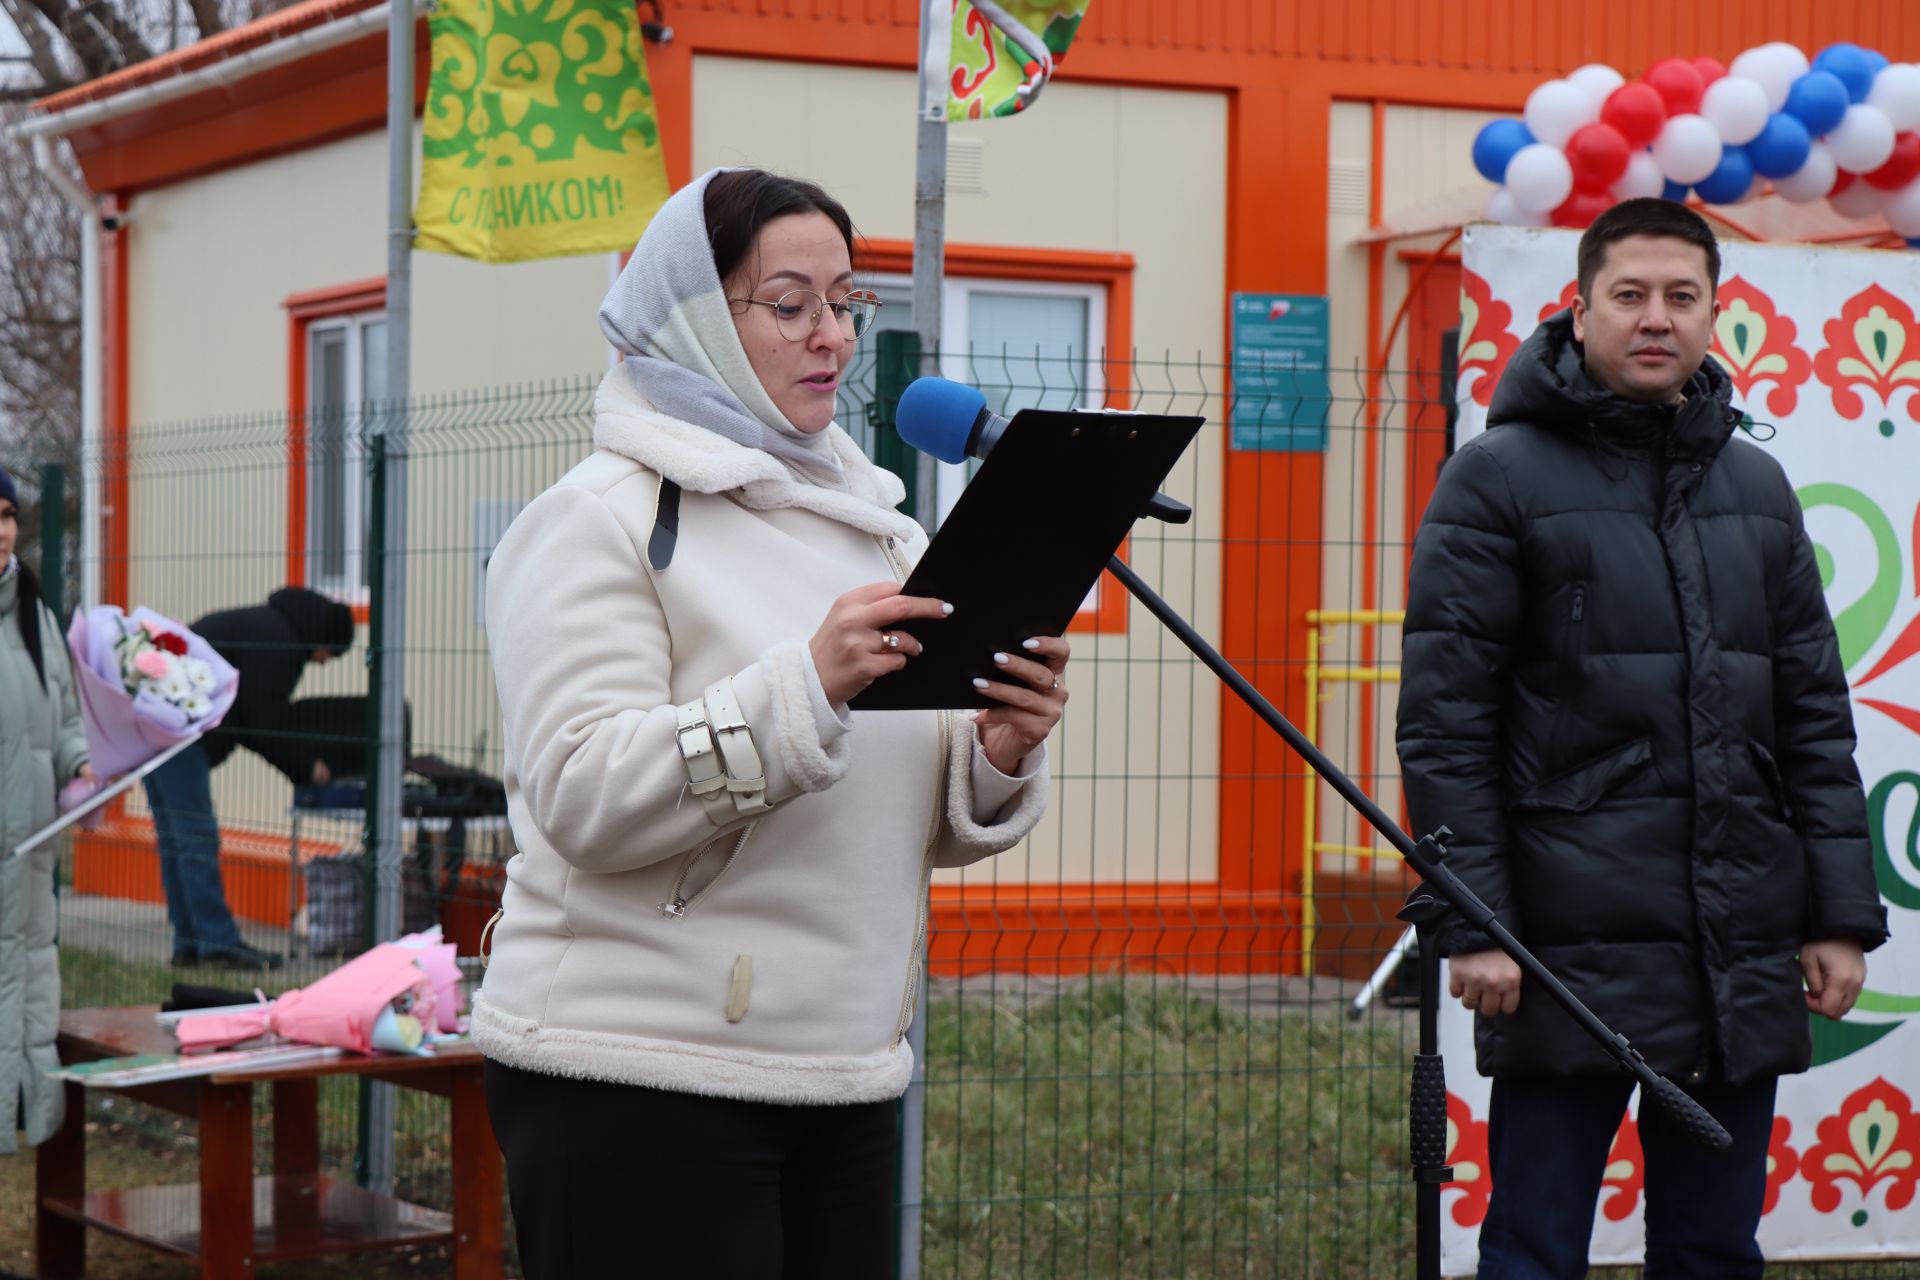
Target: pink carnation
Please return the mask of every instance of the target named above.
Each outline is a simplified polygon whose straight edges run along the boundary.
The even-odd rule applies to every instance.
[[[151,680],[163,680],[172,672],[174,659],[166,653],[156,650],[146,650],[137,655],[134,660],[134,668],[143,676]]]

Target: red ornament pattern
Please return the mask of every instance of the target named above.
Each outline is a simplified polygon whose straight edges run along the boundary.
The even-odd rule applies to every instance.
[[[1486,1217],[1491,1190],[1491,1179],[1487,1145],[1487,1122],[1473,1118],[1471,1108],[1464,1100],[1449,1092],[1447,1096],[1447,1163],[1453,1167],[1454,1180],[1443,1187],[1443,1191],[1458,1191],[1463,1193],[1452,1207],[1452,1217],[1457,1225],[1470,1228],[1479,1226]]]
[[[1766,1187],[1762,1215],[1772,1212],[1779,1200],[1781,1189],[1800,1169],[1800,1158],[1788,1143],[1791,1132],[1791,1121],[1783,1116],[1776,1116],[1773,1122],[1767,1158]]]
[[[1853,1182],[1863,1200],[1881,1181],[1891,1182],[1884,1201],[1888,1211],[1900,1211],[1913,1201],[1920,1178],[1920,1113],[1915,1112],[1907,1095],[1881,1077],[1849,1095],[1838,1114],[1822,1119],[1817,1127],[1818,1142],[1803,1153],[1800,1160],[1801,1175],[1813,1185],[1811,1204],[1820,1213],[1832,1213],[1842,1205],[1841,1180]]]
[[[1578,281],[1574,280],[1568,282],[1559,294],[1557,301],[1548,304],[1542,308],[1538,316],[1538,321],[1543,323],[1558,312],[1570,308],[1578,293]]]
[[[1831,388],[1833,408],[1842,418],[1858,419],[1867,409],[1855,383],[1873,392],[1888,410],[1898,389],[1920,393],[1920,328],[1909,305],[1876,283],[1847,301],[1838,317],[1827,322],[1823,329],[1827,347],[1815,358],[1814,367],[1821,381]],[[1920,394],[1910,395],[1907,402],[1907,415],[1920,422]]]
[[[1600,1209],[1607,1220],[1617,1222],[1625,1220],[1634,1210],[1644,1189],[1645,1163],[1636,1123],[1631,1115],[1625,1115],[1616,1135],[1604,1169]]]
[[[1717,295],[1722,309],[1715,323],[1710,353],[1725,367],[1741,397],[1751,403],[1754,388],[1763,382],[1773,384],[1765,400],[1767,411],[1781,418],[1794,413],[1800,388],[1813,373],[1814,361],[1796,344],[1797,328],[1793,320],[1779,314],[1772,298],[1739,276],[1721,285]]]
[[[1521,342],[1509,332],[1513,314],[1508,304],[1495,300],[1486,281],[1475,272],[1462,269],[1461,336],[1458,377],[1462,384],[1471,384],[1471,398],[1482,407],[1488,406],[1505,365]]]

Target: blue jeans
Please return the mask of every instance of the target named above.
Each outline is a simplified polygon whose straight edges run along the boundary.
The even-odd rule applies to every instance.
[[[211,957],[242,943],[224,894],[219,861],[220,833],[210,789],[210,765],[202,745],[195,743],[143,779],[155,823],[162,880],[175,953],[185,958]]]
[[[1589,1247],[1605,1162],[1634,1083],[1624,1074],[1617,1079],[1549,1080],[1494,1080],[1488,1132],[1492,1196],[1479,1239],[1479,1280],[1576,1280],[1587,1275]],[[1717,1153],[1697,1145],[1656,1106],[1642,1101],[1638,1127],[1645,1161],[1646,1280],[1712,1276],[1719,1280],[1759,1279],[1764,1263],[1755,1236],[1764,1198],[1776,1081],[1771,1077],[1741,1086],[1709,1085],[1688,1091],[1734,1135],[1731,1149]]]

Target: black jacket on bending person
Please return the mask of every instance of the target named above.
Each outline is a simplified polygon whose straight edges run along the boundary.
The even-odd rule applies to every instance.
[[[210,643],[240,673],[236,700],[220,726],[203,743],[212,767],[223,763],[237,745],[249,747],[300,786],[310,782],[317,753],[311,737],[289,731],[289,703],[314,650],[326,649],[338,656],[353,644],[354,621],[349,607],[304,587],[286,587],[272,593],[267,604],[210,613],[192,624],[191,630]]]
[[[1542,962],[1657,1069],[1685,1084],[1717,1077],[1736,1083],[1807,1068],[1812,1048],[1797,953],[1802,941],[1853,937],[1871,949],[1887,936],[1872,866],[1847,688],[1812,546],[1793,489],[1776,459],[1735,434],[1728,375],[1709,357],[1678,406],[1636,406],[1590,380],[1567,311],[1547,320],[1514,356],[1494,395],[1488,428],[1444,466],[1414,546],[1405,628],[1397,740],[1414,832],[1452,828],[1451,865]],[[1516,1014],[1475,1018],[1480,1071],[1500,1078],[1612,1073],[1611,1061],[1544,991],[1523,984]],[[1449,955],[1491,947],[1487,937],[1451,916],[1440,941]]]

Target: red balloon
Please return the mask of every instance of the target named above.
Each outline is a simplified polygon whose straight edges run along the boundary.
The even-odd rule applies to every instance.
[[[1585,229],[1602,213],[1613,206],[1617,202],[1606,189],[1584,186],[1576,184],[1573,193],[1550,214],[1553,225],[1578,229]]]
[[[1690,63],[1701,76],[1703,89],[1729,73],[1726,66],[1714,58],[1702,56],[1689,59]]]
[[[1658,136],[1667,116],[1667,108],[1659,92],[1646,83],[1630,82],[1614,90],[1603,103],[1600,113],[1600,121],[1618,131],[1632,150],[1650,146]]]
[[[1896,134],[1894,151],[1888,161],[1880,168],[1864,176],[1869,184],[1884,190],[1898,190],[1920,175],[1920,133],[1908,131]]]
[[[1705,86],[1699,71],[1688,59],[1672,57],[1655,62],[1646,72],[1644,79],[1661,97],[1669,115],[1698,112]]]
[[[1627,140],[1615,126],[1604,123],[1590,123],[1574,132],[1565,145],[1565,152],[1577,185],[1593,188],[1606,188],[1619,179],[1627,170],[1631,148]]]

